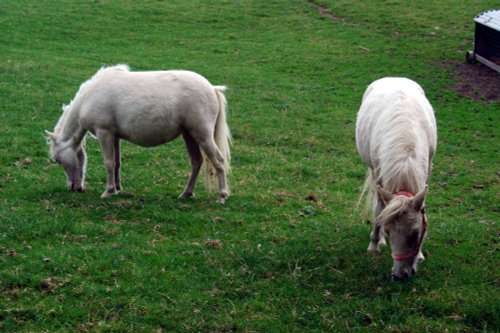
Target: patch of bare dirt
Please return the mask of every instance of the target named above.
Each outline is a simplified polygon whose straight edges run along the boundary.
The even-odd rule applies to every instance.
[[[318,4],[313,0],[308,0],[309,3],[315,6],[322,16],[326,17],[334,21],[342,22],[344,21],[340,18],[336,16],[327,8],[319,4]]]
[[[476,100],[481,100],[491,102],[500,101],[500,73],[497,72],[479,63],[470,64],[466,62],[456,61],[451,63],[452,76],[457,82],[451,87],[455,90],[463,97],[467,97]]]
[[[500,73],[499,73],[480,63],[469,63],[456,60],[449,63],[449,68],[452,78],[457,82],[450,87],[458,92],[460,96],[470,98],[476,101],[496,102],[500,101]]]

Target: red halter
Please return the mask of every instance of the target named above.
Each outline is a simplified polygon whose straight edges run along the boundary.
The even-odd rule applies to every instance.
[[[395,260],[405,260],[409,258],[413,257],[418,254],[421,249],[422,245],[428,229],[427,217],[426,216],[425,207],[424,205],[421,209],[422,216],[423,230],[423,231],[419,240],[416,247],[412,250],[404,254],[397,255],[393,253],[391,253],[392,258]],[[414,197],[414,195],[410,192],[403,190],[401,190],[396,193],[396,195],[402,195],[408,197]]]

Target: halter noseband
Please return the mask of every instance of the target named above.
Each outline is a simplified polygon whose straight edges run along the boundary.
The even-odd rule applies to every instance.
[[[428,229],[428,225],[427,220],[425,209],[425,204],[421,209],[422,216],[423,230],[423,231],[419,239],[417,246],[412,250],[404,254],[396,255],[398,254],[391,253],[392,258],[395,260],[405,260],[414,256],[418,254],[421,249],[422,245]],[[396,195],[402,195],[411,198],[415,196],[410,192],[405,190],[401,190],[396,193]]]

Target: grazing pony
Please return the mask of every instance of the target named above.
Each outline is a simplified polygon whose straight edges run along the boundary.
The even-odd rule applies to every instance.
[[[356,145],[361,158],[368,166],[368,174],[360,200],[367,194],[367,207],[375,212],[375,225],[370,237],[369,251],[380,252],[380,245],[385,245],[385,235],[389,236],[392,252],[393,264],[392,279],[407,279],[416,272],[418,262],[423,261],[422,245],[427,233],[427,220],[425,212],[425,201],[431,169],[432,158],[436,149],[437,139],[436,123],[433,109],[420,86],[415,82],[405,78],[382,78],[372,83],[365,92],[356,122]]]
[[[63,113],[58,122],[53,133],[47,131],[50,142],[50,154],[63,168],[67,177],[68,190],[83,191],[87,158],[84,148],[85,134],[90,131],[99,141],[103,152],[107,179],[106,188],[101,197],[106,197],[117,193],[121,190],[120,173],[121,160],[120,153],[120,138],[140,146],[151,147],[166,143],[182,135],[189,153],[192,170],[187,184],[180,197],[185,198],[194,196],[193,191],[203,160],[205,160],[207,172],[205,181],[209,189],[213,189],[217,177],[219,193],[218,202],[223,203],[229,195],[229,191],[226,176],[230,168],[230,131],[226,121],[226,100],[223,93],[227,87],[221,86],[213,86],[203,77],[191,71],[155,71],[131,72],[126,64],[101,69],[90,79],[82,84],[74,99],[68,105],[63,107]]]

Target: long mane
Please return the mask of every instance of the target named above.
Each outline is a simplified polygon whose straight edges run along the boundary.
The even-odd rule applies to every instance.
[[[388,96],[385,100],[387,104],[384,108],[393,110],[389,112],[382,112],[374,127],[375,136],[378,140],[374,142],[377,155],[378,164],[375,172],[375,181],[388,191],[393,192],[403,189],[416,193],[424,186],[427,180],[428,167],[430,160],[429,144],[431,140],[427,139],[428,129],[421,125],[426,123],[426,107],[428,103],[424,95],[417,94],[412,90],[401,89]]]

